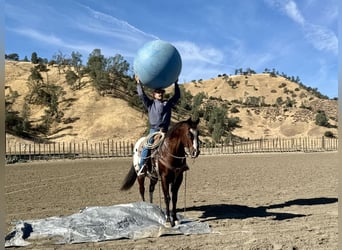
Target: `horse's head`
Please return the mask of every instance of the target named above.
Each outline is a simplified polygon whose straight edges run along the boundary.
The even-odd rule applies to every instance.
[[[184,133],[183,139],[183,143],[188,150],[191,157],[192,158],[196,158],[200,154],[199,145],[200,145],[199,140],[199,132],[197,128],[197,127],[199,123],[199,119],[198,119],[195,121],[193,121],[190,117],[189,119],[185,121],[186,126]]]
[[[188,154],[192,158],[196,158],[200,154],[199,145],[200,145],[199,140],[199,133],[197,127],[199,123],[199,118],[195,122],[190,118],[187,120],[179,122],[172,127],[167,133],[166,138],[167,143],[165,143],[167,151],[173,155],[179,157],[177,158],[184,156],[184,154]]]

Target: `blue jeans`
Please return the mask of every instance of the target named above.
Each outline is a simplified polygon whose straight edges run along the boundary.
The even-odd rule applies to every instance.
[[[143,164],[144,164],[146,159],[149,157],[150,153],[150,149],[149,149],[145,147],[144,146],[141,153],[141,157],[139,165],[140,169],[142,168]],[[150,135],[161,130],[157,129],[153,129],[151,128],[149,132],[149,136]],[[152,138],[150,138],[148,143],[151,144],[153,144],[154,140],[153,136]]]

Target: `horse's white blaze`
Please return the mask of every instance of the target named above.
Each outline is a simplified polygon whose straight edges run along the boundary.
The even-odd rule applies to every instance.
[[[193,147],[197,152],[199,144],[198,141],[198,131],[194,129],[191,128],[190,131],[193,135],[194,139],[193,140]]]

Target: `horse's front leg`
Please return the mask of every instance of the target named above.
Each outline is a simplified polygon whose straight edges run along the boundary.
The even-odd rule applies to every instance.
[[[169,184],[166,180],[165,176],[162,176],[162,188],[164,196],[165,207],[166,217],[166,225],[164,226],[174,226],[173,221],[171,221],[170,216],[170,199],[169,188]]]
[[[172,185],[171,187],[172,199],[172,216],[173,226],[176,225],[180,224],[179,223],[177,216],[177,210],[178,192],[180,187],[182,183],[183,178],[183,174],[179,174],[179,175],[176,180]]]

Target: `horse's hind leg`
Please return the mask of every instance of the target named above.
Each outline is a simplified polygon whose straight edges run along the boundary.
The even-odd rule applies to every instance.
[[[145,195],[144,197],[145,192],[144,181],[145,181],[145,177],[143,176],[138,176],[139,190],[142,200],[143,201],[145,201]]]
[[[153,194],[155,189],[155,185],[156,185],[158,180],[156,180],[152,178],[151,177],[149,189],[149,193],[150,203],[153,203]]]

